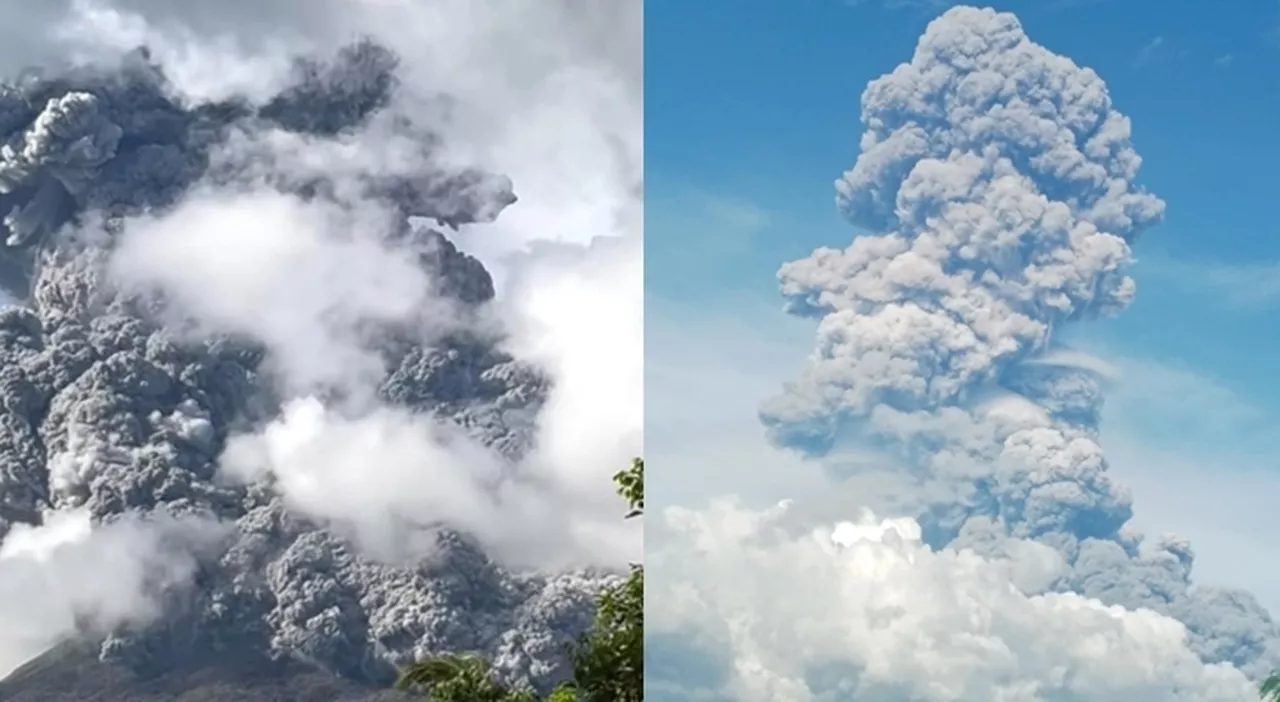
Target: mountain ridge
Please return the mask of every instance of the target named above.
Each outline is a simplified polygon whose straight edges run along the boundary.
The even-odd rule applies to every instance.
[[[404,702],[412,698],[395,691],[382,689],[337,677],[319,668],[294,660],[272,660],[250,650],[241,651],[240,657],[227,652],[188,659],[187,664],[148,672],[133,670],[123,664],[101,661],[98,656],[98,643],[89,641],[74,641],[60,644],[17,669],[0,681],[0,699],[9,702],[241,702],[312,702],[319,700],[338,702]]]

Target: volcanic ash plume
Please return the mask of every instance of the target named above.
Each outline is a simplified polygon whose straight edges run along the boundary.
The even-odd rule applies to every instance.
[[[507,178],[437,159],[440,136],[397,105],[397,56],[376,42],[362,40],[329,57],[299,59],[292,85],[268,100],[183,100],[145,50],[130,54],[117,66],[31,76],[0,86],[0,202],[7,242],[0,254],[0,282],[17,303],[0,309],[0,540],[0,592],[0,674],[66,635],[101,635],[104,658],[161,666],[166,656],[238,646],[299,658],[352,678],[380,680],[409,655],[460,650],[484,651],[507,680],[543,684],[564,675],[563,643],[588,626],[595,592],[612,576],[568,570],[562,576],[523,575],[488,558],[506,496],[523,489],[522,458],[532,450],[539,411],[551,392],[548,374],[505,353],[502,326],[488,310],[495,288],[484,266],[451,243],[448,228],[490,221],[516,199]],[[369,501],[401,497],[380,510]]]
[[[924,540],[932,546],[971,547],[983,554],[998,554],[1009,539],[1028,539],[1053,547],[1067,562],[1051,587],[1126,607],[1166,613],[1187,625],[1193,650],[1207,662],[1229,662],[1256,676],[1280,662],[1280,630],[1248,593],[1190,586],[1192,551],[1181,539],[1144,540],[1125,525],[1132,515],[1130,495],[1111,480],[1097,434],[1103,379],[1096,365],[1055,344],[1055,334],[1064,324],[1117,313],[1130,304],[1136,285],[1125,273],[1136,237],[1163,215],[1164,203],[1134,184],[1141,161],[1130,142],[1130,120],[1115,110],[1100,76],[1030,41],[1014,15],[960,6],[930,23],[910,61],[869,84],[862,97],[863,134],[856,164],[836,182],[838,205],[854,225],[869,232],[842,250],[824,249],[784,266],[778,275],[791,313],[818,318],[817,347],[800,376],[762,409],[762,418],[775,442],[834,460],[845,441],[885,448],[899,457],[907,472],[904,489],[916,496]]]

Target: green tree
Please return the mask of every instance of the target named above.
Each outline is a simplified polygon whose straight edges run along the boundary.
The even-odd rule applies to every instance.
[[[644,578],[642,564],[632,564],[628,578],[601,593],[594,624],[569,650],[574,678],[552,692],[545,702],[641,702],[643,695],[643,608]],[[400,690],[427,692],[426,702],[537,702],[538,698],[532,691],[508,689],[493,680],[488,662],[478,656],[467,654],[450,654],[417,662],[404,670],[396,686]],[[627,503],[626,519],[638,518],[644,514],[644,460],[636,457],[629,467],[615,474],[614,480],[618,493]]]
[[[1260,693],[1261,699],[1265,702],[1280,702],[1280,672],[1273,672],[1260,684]]]
[[[537,698],[533,693],[522,690],[512,690],[495,682],[490,674],[490,665],[482,658],[472,654],[449,654],[422,660],[405,669],[396,684],[397,689],[414,692],[424,691],[428,694],[424,702],[536,702]]]
[[[643,621],[644,575],[642,564],[633,564],[627,579],[602,593],[593,627],[569,651],[573,665],[573,681],[556,692],[562,697],[552,698],[552,702],[575,700],[582,702],[639,702],[643,696]],[[641,517],[644,512],[644,460],[637,457],[629,467],[613,476],[618,492],[628,504],[627,519]]]

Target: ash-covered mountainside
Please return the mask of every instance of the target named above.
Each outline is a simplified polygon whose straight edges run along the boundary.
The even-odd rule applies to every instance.
[[[409,221],[451,225],[489,221],[516,198],[504,177],[437,164],[430,154],[439,141],[428,128],[385,113],[396,92],[396,57],[373,42],[360,42],[325,60],[300,62],[294,85],[266,103],[186,104],[141,50],[115,70],[83,69],[56,75],[29,75],[0,87],[0,203],[6,232],[0,281],[17,303],[0,308],[0,538],[17,524],[38,524],[55,510],[88,509],[96,521],[196,519],[221,525],[226,533],[201,549],[195,585],[164,592],[168,613],[147,626],[117,629],[101,643],[103,660],[151,668],[191,652],[250,646],[317,665],[346,677],[378,681],[409,655],[450,650],[478,650],[492,656],[508,679],[543,684],[563,674],[562,644],[587,626],[603,575],[521,575],[496,565],[469,536],[445,528],[431,532],[438,547],[418,566],[390,565],[367,558],[339,535],[289,510],[265,480],[241,485],[218,479],[218,462],[229,436],[272,420],[288,398],[268,346],[249,336],[201,336],[174,327],[177,316],[160,292],[114,286],[106,267],[128,218],[165,212],[200,187],[254,187],[342,205],[373,202],[396,215],[385,231],[350,232],[408,250],[463,319],[494,298],[493,282],[480,262],[459,251],[443,233]],[[543,373],[499,351],[496,332],[442,332],[426,323],[367,324],[345,319],[382,361],[382,378],[372,386],[381,402],[454,423],[509,460],[530,449],[532,423],[550,387]],[[298,145],[336,143],[380,120],[379,128],[423,149],[409,169],[348,169],[338,178],[272,161],[270,153],[222,147],[271,135]]]

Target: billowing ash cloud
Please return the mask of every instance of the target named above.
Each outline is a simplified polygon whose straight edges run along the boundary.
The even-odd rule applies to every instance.
[[[1014,15],[960,6],[929,24],[911,60],[869,84],[863,95],[860,152],[855,165],[837,181],[837,204],[854,225],[868,232],[843,250],[824,249],[783,266],[778,276],[791,313],[818,318],[817,346],[802,373],[762,409],[761,417],[776,442],[837,463],[845,442],[882,449],[900,459],[897,480],[900,508],[915,510],[927,543],[996,554],[1014,538],[1049,545],[1065,560],[1050,589],[1170,615],[1186,625],[1191,648],[1207,663],[1228,662],[1255,677],[1280,662],[1280,630],[1252,596],[1243,592],[1191,586],[1192,550],[1179,538],[1144,539],[1126,526],[1132,515],[1130,494],[1109,478],[1098,426],[1105,370],[1054,344],[1062,325],[1120,312],[1132,299],[1136,286],[1125,273],[1136,237],[1163,215],[1164,203],[1134,184],[1141,160],[1130,142],[1130,122],[1114,108],[1100,76],[1029,40]]]
[[[493,111],[501,101],[480,89],[451,97],[421,86],[429,63],[389,28],[411,29],[429,20],[438,41],[450,37],[438,23],[471,14],[393,5],[380,9],[334,1],[323,12],[352,17],[350,26],[280,45],[318,49],[283,62],[97,3],[72,1],[73,21],[58,28],[92,62],[23,76],[0,86],[0,215],[5,215],[0,284],[16,303],[0,308],[0,588],[7,595],[54,583],[17,627],[0,604],[0,675],[64,635],[103,634],[102,656],[132,664],[154,663],[158,653],[243,645],[302,659],[356,679],[381,679],[409,656],[449,650],[483,651],[509,681],[543,685],[565,674],[563,644],[589,624],[595,592],[614,577],[605,569],[633,558],[637,534],[622,523],[607,475],[638,449],[638,406],[568,421],[610,391],[635,400],[630,355],[607,356],[634,338],[591,338],[592,319],[639,330],[639,309],[595,309],[563,294],[583,292],[592,304],[639,294],[638,222],[630,208],[639,172],[602,177],[600,159],[547,164],[548,182],[561,187],[577,176],[600,191],[556,229],[554,196],[502,225],[502,213],[518,202],[510,179],[493,171],[503,147],[547,140],[545,132],[521,141],[517,122],[488,125],[500,137],[485,143],[467,110]],[[486,265],[458,247],[484,235],[509,238],[482,248],[520,256],[494,259],[521,299],[504,301]],[[570,241],[575,257],[538,256],[528,249],[537,240]],[[480,47],[445,46],[455,65],[495,60]],[[89,553],[120,559],[82,582],[61,582],[98,562]],[[578,284],[599,263],[610,285]],[[149,48],[121,51],[120,35],[146,41]],[[301,16],[315,8],[281,3],[274,11]],[[595,427],[604,431],[586,446],[570,439]],[[377,36],[337,46],[355,28]],[[528,173],[532,161],[524,151],[509,159]],[[263,69],[215,74],[219,65]],[[572,107],[562,95],[546,111]],[[588,381],[621,375],[622,385]]]

